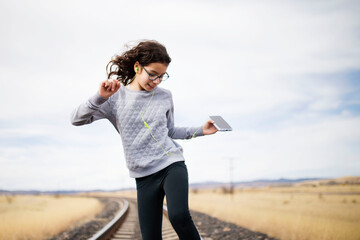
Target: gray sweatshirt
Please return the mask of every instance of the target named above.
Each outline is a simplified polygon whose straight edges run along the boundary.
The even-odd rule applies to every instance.
[[[172,139],[190,139],[194,134],[194,137],[203,135],[202,129],[198,127],[174,127],[174,107],[171,92],[163,88],[157,87],[151,92],[143,91],[135,91],[121,85],[120,89],[113,95],[109,98],[103,98],[97,93],[85,102],[77,107],[72,113],[71,118],[71,123],[76,126],[84,125],[103,118],[108,119],[119,133],[121,137],[127,165],[131,177],[135,178],[142,177],[155,173],[175,162],[184,160],[182,147]],[[149,128],[144,124],[145,120]]]

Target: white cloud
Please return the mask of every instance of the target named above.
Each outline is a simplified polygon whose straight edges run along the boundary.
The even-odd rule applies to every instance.
[[[77,128],[71,126],[59,129],[52,128],[46,125],[43,137],[48,140],[55,138],[55,143],[48,144],[44,143],[37,144],[36,140],[24,146],[21,145],[13,147],[1,147],[0,164],[7,167],[0,168],[0,176],[1,188],[11,189],[28,188],[55,189],[53,188],[68,189],[93,189],[97,188],[114,189],[124,187],[134,186],[133,180],[129,178],[119,137],[109,131],[109,128],[100,124],[94,124],[94,128],[103,132],[105,135],[97,134],[86,133],[85,129]],[[67,128],[73,128],[70,133]],[[15,136],[13,138],[17,139],[19,137]],[[5,138],[12,139],[12,137],[6,137]]]
[[[264,132],[259,132],[248,130],[229,133],[221,133],[191,142],[183,142],[185,153],[192,170],[194,181],[229,179],[229,159],[233,159],[234,180],[245,180],[268,177],[279,176],[292,178],[297,177],[315,177],[311,174],[319,175],[321,171],[328,169],[328,172],[322,172],[322,176],[333,177],[350,174],[358,174],[360,153],[356,148],[360,142],[360,117],[345,118],[334,117],[325,122],[309,124],[302,126],[290,127],[279,130],[271,130]],[[302,175],[298,173],[302,171]]]
[[[360,4],[356,1],[294,2],[283,1],[261,2],[248,1],[219,3],[212,1],[187,1],[180,3],[159,0],[150,5],[145,0],[135,3],[128,1],[2,1],[0,5],[0,28],[3,33],[0,43],[0,109],[0,140],[4,145],[0,147],[1,181],[12,188],[31,187],[50,188],[57,184],[65,188],[84,188],[117,186],[121,178],[125,185],[134,186],[124,170],[124,162],[120,140],[114,128],[105,121],[81,128],[70,127],[69,119],[71,110],[96,92],[99,82],[105,78],[105,66],[113,55],[121,52],[124,44],[131,40],[144,39],[156,39],[165,44],[173,60],[168,69],[171,78],[161,85],[173,91],[176,119],[179,125],[200,125],[212,114],[222,115],[237,129],[232,133],[223,133],[184,143],[189,168],[194,180],[227,179],[228,167],[226,157],[240,158],[241,166],[237,165],[239,178],[246,179],[298,171],[319,168],[314,174],[321,175],[321,169],[340,169],[345,158],[349,166],[357,164],[358,152],[352,146],[359,142],[357,110],[343,107],[350,104],[359,106],[357,83],[338,73],[358,70],[360,48],[358,38]],[[100,166],[104,173],[95,173],[103,160],[106,164]],[[43,181],[50,175],[57,176],[56,180]],[[18,179],[12,172],[21,172],[23,177]],[[108,164],[114,164],[121,167],[110,168]],[[352,167],[343,167],[344,174]],[[209,165],[210,171],[200,171]],[[88,174],[94,174],[96,178],[89,178]]]

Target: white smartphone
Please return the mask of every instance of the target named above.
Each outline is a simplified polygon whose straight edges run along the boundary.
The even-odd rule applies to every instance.
[[[232,129],[230,125],[220,116],[209,116],[212,121],[213,119],[215,127],[219,130],[217,131],[232,131]]]

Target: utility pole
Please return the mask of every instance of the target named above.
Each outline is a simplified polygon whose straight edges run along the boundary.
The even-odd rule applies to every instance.
[[[227,158],[229,161],[229,181],[230,179],[229,186],[229,192],[231,195],[232,200],[233,198],[234,189],[233,182],[233,171],[234,167],[233,162],[234,158],[232,157],[227,157]]]

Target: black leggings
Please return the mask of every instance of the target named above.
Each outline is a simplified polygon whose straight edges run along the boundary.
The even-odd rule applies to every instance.
[[[166,195],[169,219],[173,227],[181,240],[200,240],[199,234],[191,218],[188,206],[188,177],[187,168],[184,162],[176,162],[162,170],[152,175],[140,178],[136,178],[137,191],[138,211],[141,231],[143,240],[162,240],[162,217],[164,196]]]

